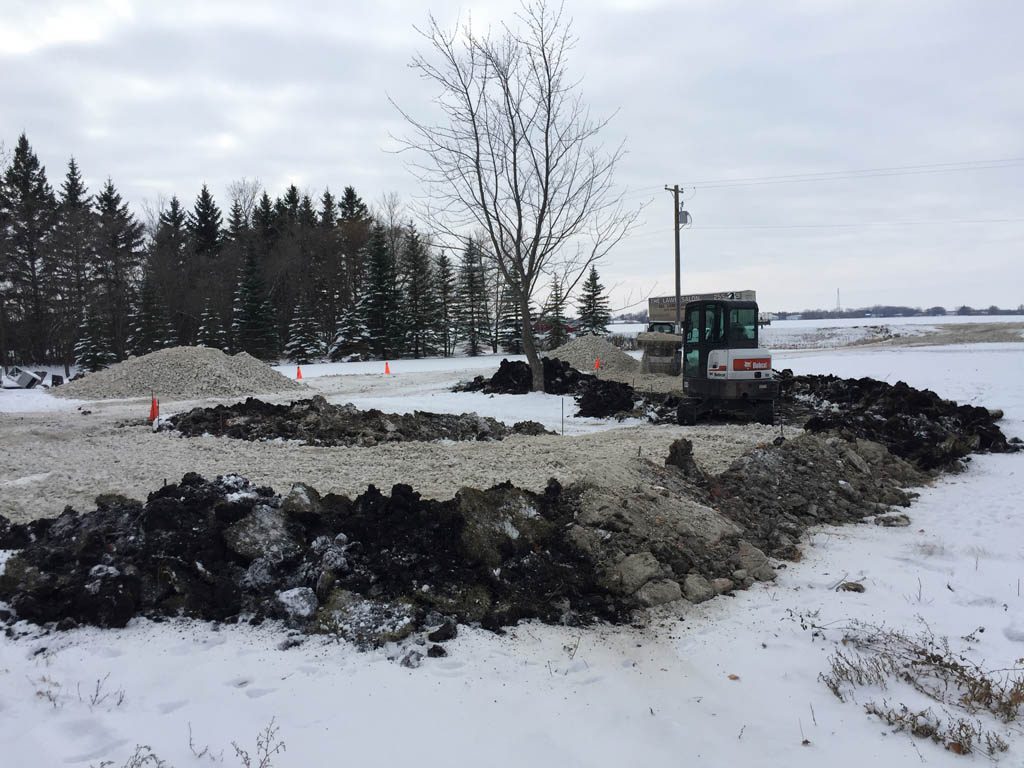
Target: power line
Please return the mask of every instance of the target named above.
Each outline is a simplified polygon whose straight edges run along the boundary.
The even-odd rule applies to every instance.
[[[771,176],[711,179],[691,182],[691,186],[711,189],[772,184],[849,180],[910,175],[921,175],[969,171],[988,170],[1018,167],[1024,163],[1024,158],[1007,158],[995,160],[981,160],[901,166],[882,167],[854,170],[815,172]]]

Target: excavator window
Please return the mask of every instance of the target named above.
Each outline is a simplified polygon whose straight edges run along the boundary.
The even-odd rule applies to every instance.
[[[756,341],[757,337],[757,310],[753,308],[734,308],[730,310],[729,324],[730,330],[730,341],[740,342],[747,341]]]

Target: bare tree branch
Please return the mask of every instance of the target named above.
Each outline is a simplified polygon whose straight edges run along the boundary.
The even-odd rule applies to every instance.
[[[418,30],[428,44],[428,53],[415,55],[410,65],[436,94],[434,103],[441,116],[436,122],[421,121],[392,101],[409,126],[409,136],[397,138],[410,168],[422,184],[425,202],[421,211],[438,235],[463,241],[470,231],[482,230],[487,252],[519,304],[523,325],[523,345],[533,370],[534,390],[544,386],[529,310],[532,297],[555,275],[569,294],[590,268],[625,237],[637,220],[641,207],[627,208],[622,192],[616,191],[614,171],[625,150],[621,144],[607,151],[599,139],[609,120],[594,119],[583,101],[578,82],[568,79],[568,57],[576,42],[562,5],[550,5],[544,0],[526,0],[516,16],[517,26],[503,25],[498,33],[476,34],[470,22],[445,31],[431,15],[425,28]]]

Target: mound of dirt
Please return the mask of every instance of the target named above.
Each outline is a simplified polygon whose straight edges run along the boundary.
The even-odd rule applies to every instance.
[[[243,352],[232,356],[217,349],[202,347],[173,347],[138,357],[133,357],[102,370],[91,373],[54,390],[55,394],[62,397],[92,400],[156,396],[160,398],[181,400],[208,397],[228,397],[257,393],[283,393],[306,390],[306,386],[282,375],[263,362]]]
[[[542,362],[544,369],[545,393],[557,395],[574,395],[578,406],[577,416],[600,418],[614,417],[634,412],[638,397],[631,386],[609,379],[599,379],[595,376],[578,371],[567,362],[556,358],[543,357]],[[480,391],[490,394],[525,394],[531,391],[531,367],[526,362],[503,359],[497,372],[489,378],[478,376],[471,381],[454,387],[454,391]]]
[[[859,519],[910,502],[901,485],[922,481],[923,475],[876,443],[805,434],[796,439],[750,452],[720,476],[707,476],[692,462],[692,444],[680,439],[663,465],[634,457],[614,484],[587,483],[565,487],[551,480],[541,494],[503,484],[484,490],[465,488],[447,500],[425,500],[408,485],[395,485],[388,496],[371,486],[354,500],[295,483],[284,496],[232,474],[210,482],[193,473],[149,495],[145,504],[114,495],[97,498],[96,509],[83,515],[69,508],[60,517],[13,525],[0,517],[0,549],[17,549],[0,576],[0,595],[22,620],[123,627],[133,616],[186,616],[211,620],[278,618],[307,631],[336,634],[364,647],[381,645],[451,620],[496,629],[530,618],[561,624],[632,620],[633,610],[688,598],[692,603],[776,577],[766,554],[793,558],[799,535],[808,525]]]
[[[410,414],[387,414],[375,409],[363,411],[350,404],[333,406],[320,395],[286,405],[271,404],[250,397],[242,403],[195,409],[169,418],[165,423],[188,438],[207,434],[249,440],[296,440],[308,445],[365,447],[394,442],[448,440],[500,440],[511,434],[550,434],[538,422],[519,422],[511,428],[492,418],[469,414],[450,415],[415,411]]]
[[[784,371],[780,383],[783,398],[808,408],[811,413],[803,428],[811,432],[836,431],[845,437],[871,440],[885,445],[890,452],[925,470],[948,469],[958,466],[963,458],[974,452],[1010,452],[1019,450],[1019,446],[1009,441],[996,423],[1003,417],[1001,412],[945,400],[930,390],[918,390],[902,382],[893,385],[870,378],[844,379],[833,376],[792,376],[791,372]]]
[[[600,360],[600,370],[620,374],[639,372],[640,363],[603,337],[592,335],[585,335],[577,337],[547,354],[550,356],[566,362],[579,371],[590,371],[595,369],[595,361]]]
[[[482,491],[466,489],[447,501],[424,500],[408,486],[396,485],[388,497],[372,486],[355,500],[342,496],[321,496],[313,489],[298,483],[283,497],[233,475],[212,482],[193,474],[150,495],[145,504],[121,498],[100,499],[98,509],[85,515],[69,510],[56,519],[8,527],[5,540],[32,541],[7,561],[0,583],[0,594],[22,618],[39,623],[59,621],[121,627],[135,615],[193,617],[217,621],[247,615],[285,619],[310,631],[333,632],[366,646],[399,639],[446,616],[495,628],[528,618],[577,624],[598,617],[616,620],[626,605],[599,584],[597,570],[572,550],[563,533],[573,517],[575,496],[553,483],[540,495],[505,485]]]

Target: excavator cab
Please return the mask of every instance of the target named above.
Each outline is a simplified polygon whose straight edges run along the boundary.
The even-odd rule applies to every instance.
[[[684,309],[682,364],[683,389],[685,396],[679,407],[679,424],[694,424],[701,414],[717,411],[747,412],[763,423],[773,423],[777,385],[773,378],[770,352],[759,347],[758,306],[756,302],[736,300],[702,300],[688,302]]]

